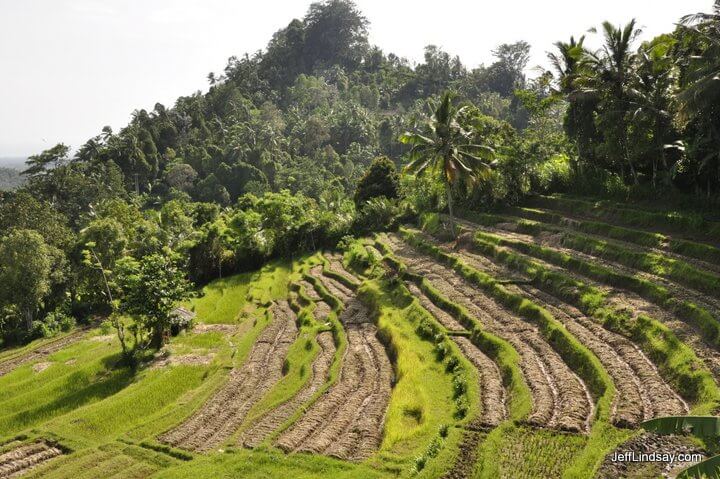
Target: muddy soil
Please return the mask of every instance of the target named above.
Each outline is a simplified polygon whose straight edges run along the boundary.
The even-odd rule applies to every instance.
[[[297,451],[316,453],[353,461],[365,459],[377,450],[381,442],[384,419],[390,396],[393,378],[392,366],[385,350],[377,337],[377,328],[371,321],[368,310],[354,295],[352,291],[330,278],[322,276],[322,268],[311,271],[334,294],[344,302],[344,309],[339,318],[347,333],[348,345],[337,382],[320,397],[297,422],[282,434],[277,441],[277,446],[288,452]]]
[[[486,434],[482,432],[470,429],[463,430],[463,436],[459,445],[459,453],[452,468],[442,476],[442,479],[467,479],[472,477],[475,465],[477,461],[477,450],[480,442],[484,440]]]
[[[554,317],[565,325],[570,333],[586,346],[597,356],[612,378],[617,390],[613,406],[612,419],[614,424],[621,427],[633,427],[645,420],[660,416],[684,414],[688,411],[687,405],[668,385],[659,374],[656,368],[635,344],[622,336],[605,329],[593,321],[576,308],[553,296],[528,285],[507,285],[507,289],[515,293],[528,297],[540,306],[548,310]],[[476,269],[485,270],[488,258],[478,261],[477,256],[461,250],[456,253],[458,257]],[[499,264],[494,264],[491,271],[493,275],[504,274],[504,267]],[[447,246],[438,245],[448,253],[452,253]]]
[[[338,274],[346,278],[351,282],[358,285],[361,281],[359,278],[345,269],[343,265],[343,256],[336,253],[331,253],[326,256],[329,262],[329,269],[333,272]]]
[[[642,314],[662,322],[674,332],[680,340],[687,344],[706,365],[716,379],[720,381],[720,353],[719,348],[704,338],[702,333],[697,326],[687,321],[682,317],[647,300],[632,292],[603,284],[585,276],[566,270],[557,267],[540,259],[514,251],[514,253],[529,259],[552,271],[558,271],[587,285],[592,286],[605,293],[609,303],[620,309],[627,310],[634,318]],[[489,259],[481,255],[464,252],[475,258],[481,258],[486,263]],[[467,227],[486,228],[465,221]]]
[[[506,396],[500,371],[495,363],[483,353],[466,337],[454,336],[452,338],[462,352],[477,369],[479,378],[480,394],[482,407],[479,417],[472,421],[468,427],[470,429],[482,429],[495,427],[507,418]]]

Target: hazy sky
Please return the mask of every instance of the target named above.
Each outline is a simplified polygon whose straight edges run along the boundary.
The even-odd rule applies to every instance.
[[[287,25],[292,18],[304,16],[310,0],[0,0],[0,157],[33,154],[62,141],[76,148],[107,124],[116,130],[125,124],[135,108],[152,109],[157,101],[171,107],[177,97],[208,88],[206,78],[209,71],[222,72],[228,57],[262,49],[275,31]],[[499,43],[526,40],[533,46],[531,66],[545,63],[545,55],[554,41],[582,33],[606,19],[618,24],[636,16],[647,37],[674,29],[673,25],[683,14],[710,9],[713,0],[606,0],[598,3],[572,0],[505,0],[501,1],[461,0],[357,0],[357,4],[370,21],[370,42],[413,61],[422,60],[423,46],[434,43],[459,56],[467,66],[491,62],[490,50]]]

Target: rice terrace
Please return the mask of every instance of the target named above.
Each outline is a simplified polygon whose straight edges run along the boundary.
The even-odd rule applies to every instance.
[[[167,478],[720,478],[720,1],[709,2],[702,14],[673,5],[670,31],[647,36],[633,19],[620,26],[611,23],[545,47],[538,69],[528,41],[492,45],[492,61],[472,67],[431,44],[417,63],[371,45],[362,0],[322,0],[274,34],[264,50],[229,60],[222,74],[210,73],[206,89],[149,110],[137,109],[119,130],[108,126],[79,147],[60,143],[31,156],[0,187],[0,479]],[[131,6],[99,5],[59,11],[49,0],[41,17],[68,14],[67,21],[120,22],[135,17],[150,41],[145,21],[174,38],[164,23],[198,21],[158,10],[146,18]],[[20,22],[30,19],[24,5],[0,6]],[[205,14],[221,23],[224,11]],[[76,38],[58,40],[72,50]]]

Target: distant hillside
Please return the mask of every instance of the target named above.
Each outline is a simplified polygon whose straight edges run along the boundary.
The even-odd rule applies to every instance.
[[[18,170],[22,170],[26,167],[25,162],[27,161],[27,157],[0,157],[0,168],[9,168]]]
[[[25,178],[20,174],[20,169],[1,167],[0,165],[0,190],[12,190],[20,186],[24,183]]]

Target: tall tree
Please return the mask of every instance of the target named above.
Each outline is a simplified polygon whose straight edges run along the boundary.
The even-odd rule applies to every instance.
[[[32,324],[41,309],[53,286],[61,282],[64,278],[64,266],[65,258],[61,251],[47,244],[38,232],[24,229],[19,229],[13,231],[0,240],[0,304],[16,307],[24,320],[25,332],[31,332]]]
[[[689,153],[695,161],[698,178],[705,176],[706,193],[710,197],[713,175],[716,187],[720,189],[720,0],[715,0],[712,12],[689,15],[682,19],[680,29],[681,45],[678,62],[682,73],[680,82],[681,90],[678,96],[680,106],[679,119],[686,127],[689,138]]]
[[[572,141],[577,149],[577,153],[582,160],[591,161],[595,158],[595,148],[599,140],[599,136],[595,123],[594,117],[599,100],[597,92],[586,86],[585,81],[591,72],[591,58],[584,45],[585,37],[583,36],[577,40],[572,36],[568,42],[559,41],[554,44],[556,51],[548,54],[549,59],[554,68],[560,93],[566,97],[568,104],[563,124],[565,132]]]
[[[436,175],[445,186],[452,233],[456,237],[453,209],[453,195],[461,181],[473,186],[479,181],[488,177],[491,172],[491,166],[488,162],[494,155],[494,150],[488,146],[473,143],[473,133],[463,125],[463,115],[468,110],[465,106],[458,108],[453,102],[451,93],[446,92],[434,109],[432,116],[425,124],[422,132],[406,132],[400,137],[401,142],[413,146],[408,155],[409,162],[403,171],[410,174],[421,175],[429,172]]]
[[[641,32],[636,26],[636,21],[633,19],[624,26],[615,27],[609,22],[603,22],[602,29],[604,36],[604,44],[600,56],[596,58],[595,83],[600,93],[601,101],[600,113],[598,120],[600,127],[605,132],[604,153],[609,163],[621,158],[626,163],[634,183],[639,184],[637,172],[629,154],[628,141],[629,113],[632,107],[628,94],[636,55],[632,50],[632,45]]]
[[[304,20],[305,26],[305,54],[311,68],[324,67],[329,67],[336,64],[345,67],[353,68],[359,65],[364,55],[368,50],[368,21],[360,12],[352,0],[325,0],[324,2],[312,4]]]

